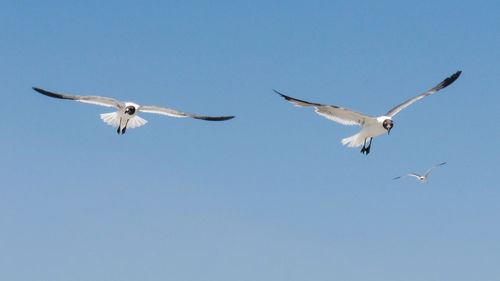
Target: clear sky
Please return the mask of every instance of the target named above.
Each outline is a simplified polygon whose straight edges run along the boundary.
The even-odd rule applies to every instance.
[[[91,1],[22,1],[4,1],[0,10],[2,110],[0,148],[0,279],[12,281],[53,280],[173,280],[177,281],[376,280],[500,280],[500,187],[497,182],[500,132],[497,119],[500,108],[500,1]],[[343,126],[315,114],[311,108],[297,108],[272,92],[272,88],[307,101],[343,106],[376,117],[408,98],[429,89],[458,70],[464,73],[451,86],[414,104],[397,114],[392,132],[375,138],[369,156],[341,145],[340,140],[357,132],[360,128]],[[204,115],[237,115],[232,121],[216,122],[139,114],[150,123],[121,135],[98,118],[113,109],[46,97],[30,89],[34,86],[62,93],[108,96],[141,104],[156,104]],[[434,170],[427,185],[410,178],[391,179],[407,172],[422,172],[445,160],[448,164]]]

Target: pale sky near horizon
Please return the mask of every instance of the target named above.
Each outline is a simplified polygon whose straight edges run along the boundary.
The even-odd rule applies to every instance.
[[[6,1],[0,10],[2,43],[0,73],[4,103],[0,125],[0,179],[0,279],[12,281],[45,280],[173,280],[177,281],[310,280],[455,280],[500,280],[500,224],[500,188],[497,182],[500,132],[498,128],[500,60],[500,3],[496,1],[233,1]],[[341,145],[340,140],[356,133],[360,127],[339,125],[316,114],[311,108],[297,108],[274,93],[272,88],[299,99],[345,107],[376,117],[407,99],[429,89],[458,70],[464,71],[452,85],[411,105],[395,116],[392,132],[375,138],[369,156]],[[201,115],[237,115],[233,120],[218,123],[140,113],[149,123],[120,135],[98,117],[114,109],[42,96],[30,88],[34,86],[61,93],[107,96],[126,101],[167,106]],[[423,173],[432,166],[447,161],[433,171],[426,185],[412,178],[391,179],[409,172]]]

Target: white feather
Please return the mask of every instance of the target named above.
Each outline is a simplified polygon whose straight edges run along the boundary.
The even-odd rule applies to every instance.
[[[110,113],[100,114],[101,119],[107,124],[112,126],[117,128],[120,122],[120,119],[118,115],[118,112],[112,112]]]
[[[135,128],[140,127],[146,124],[148,121],[136,115],[130,119],[129,119],[128,123],[127,128]]]
[[[341,141],[343,145],[348,145],[348,147],[358,147],[364,144],[365,142],[365,138],[360,135],[360,133],[359,133],[350,137],[342,139],[342,141]],[[369,138],[366,140],[369,141]]]

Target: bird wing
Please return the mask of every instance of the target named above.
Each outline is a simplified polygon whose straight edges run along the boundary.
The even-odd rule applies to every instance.
[[[397,114],[397,113],[411,104],[421,99],[426,96],[430,95],[446,87],[451,84],[460,76],[461,72],[462,71],[457,71],[456,73],[449,77],[445,79],[440,83],[433,88],[426,92],[422,94],[416,96],[398,105],[389,111],[384,115],[391,117],[392,117]]]
[[[197,115],[184,112],[174,109],[166,107],[150,105],[146,105],[148,106],[141,106],[139,107],[139,111],[164,115],[168,116],[181,118],[186,117],[190,117],[198,119],[206,120],[211,121],[221,121],[231,119],[235,117],[236,116],[229,116],[213,117]]]
[[[437,165],[436,165],[431,168],[426,172],[425,177],[426,177],[430,174],[433,169],[439,166],[441,166],[445,164],[446,164],[446,162],[442,162],[444,163],[441,163]]]
[[[344,108],[336,106],[314,103],[296,99],[283,94],[275,90],[272,90],[298,107],[314,107],[316,113],[326,118],[341,124],[346,125],[356,125],[365,126],[365,124],[373,121],[373,118],[364,114],[357,112]]]
[[[97,96],[83,96],[63,94],[60,94],[44,90],[39,88],[33,87],[34,90],[42,94],[55,98],[64,99],[68,99],[77,101],[85,103],[94,104],[109,107],[115,107],[121,109],[125,107],[124,103],[114,99],[105,97]]]
[[[418,180],[421,176],[418,174],[414,173],[410,173],[402,176],[400,176],[393,178],[393,180],[402,178],[403,177],[408,176],[412,176],[417,178]]]

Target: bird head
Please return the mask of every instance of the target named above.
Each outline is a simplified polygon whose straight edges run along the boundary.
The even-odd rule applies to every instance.
[[[383,122],[383,127],[388,131],[388,135],[389,134],[393,126],[393,121],[390,119],[385,119]]]
[[[129,115],[133,115],[134,114],[136,110],[134,106],[127,106],[125,109],[125,113]]]

